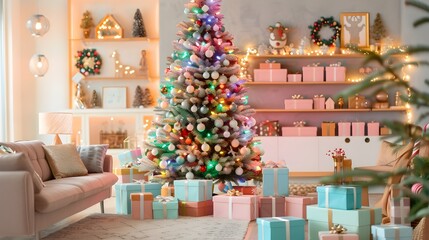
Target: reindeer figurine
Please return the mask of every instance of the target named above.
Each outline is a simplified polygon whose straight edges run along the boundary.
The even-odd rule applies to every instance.
[[[134,67],[127,65],[122,65],[119,59],[119,55],[116,50],[111,55],[112,59],[113,57],[115,61],[115,77],[132,77],[134,76],[136,71],[134,68]]]
[[[274,27],[270,26],[268,29],[270,33],[270,37],[269,41],[271,46],[270,47],[270,52],[275,55],[285,55],[286,53],[286,48],[287,38],[286,31],[289,29],[285,27],[279,22],[277,22]]]
[[[350,44],[356,45],[357,46],[361,45],[360,43],[360,39],[359,35],[362,30],[364,29],[365,25],[365,23],[361,20],[363,20],[361,16],[347,16],[347,23],[344,24],[344,28],[349,32],[350,36]]]

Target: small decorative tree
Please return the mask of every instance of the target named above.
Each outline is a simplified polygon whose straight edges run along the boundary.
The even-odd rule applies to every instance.
[[[92,26],[93,28],[94,26],[93,20],[91,14],[88,10],[83,13],[83,17],[81,21],[80,27],[83,29],[83,33],[85,38],[89,38]]]
[[[142,90],[140,86],[137,86],[135,92],[134,100],[133,103],[133,107],[136,108],[137,108],[143,105],[142,102],[143,104],[143,94]]]
[[[145,88],[144,94],[142,100],[142,102],[141,102],[144,107],[148,107],[152,105],[153,103],[153,98],[149,89],[147,88]]]
[[[386,29],[382,20],[380,13],[377,13],[374,23],[371,27],[371,37],[375,42],[379,44],[382,38],[386,37]]]
[[[98,98],[96,90],[93,90],[92,94],[91,103],[91,107],[94,108],[98,107],[99,106],[98,103]]]
[[[133,34],[132,32],[133,37],[145,37],[147,36],[145,28],[144,23],[140,9],[137,9],[134,15],[133,32]]]

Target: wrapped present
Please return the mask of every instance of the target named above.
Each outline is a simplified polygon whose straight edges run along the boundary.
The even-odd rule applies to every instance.
[[[212,199],[213,180],[174,180],[175,196],[178,200],[196,202],[210,200]]]
[[[338,125],[338,136],[351,136],[351,122],[339,122]]]
[[[387,127],[384,126],[380,128],[380,135],[389,135],[391,134],[391,130]]]
[[[133,163],[138,161],[139,160],[137,159],[142,157],[141,150],[140,148],[136,148],[138,149],[130,150],[126,151],[118,154],[118,158],[120,166],[123,167],[127,166],[128,164]]]
[[[287,77],[287,81],[290,82],[301,82],[302,80],[302,74],[288,74]]]
[[[258,216],[258,208],[257,197],[252,195],[230,196],[232,195],[217,195],[213,197],[213,216],[218,218],[222,218],[242,220],[255,220]]]
[[[374,240],[409,240],[413,239],[413,231],[412,227],[408,226],[392,224],[388,225],[375,225],[371,226],[371,230],[372,238]]]
[[[340,224],[347,229],[348,232],[358,233],[360,240],[370,240],[371,231],[370,226],[376,224],[381,224],[382,215],[381,212],[381,208],[370,208],[364,207],[359,209],[351,210],[345,210],[325,208],[318,207],[317,205],[309,205],[307,208],[308,230],[309,235],[309,239],[318,239],[318,232],[323,231],[328,231],[336,224]]]
[[[410,198],[406,197],[400,197],[398,198],[392,198],[390,202],[390,223],[395,224],[410,225],[410,222],[408,217],[410,212]]]
[[[364,136],[365,134],[365,122],[352,122],[352,136]]]
[[[259,64],[259,68],[262,69],[281,69],[281,65],[280,63],[265,61],[267,62],[261,63]]]
[[[285,99],[284,101],[286,110],[300,110],[313,109],[313,99]]]
[[[335,130],[336,132],[336,124],[333,122],[322,122],[321,124],[322,132],[322,136],[334,136],[336,135]]]
[[[345,82],[346,78],[346,67],[342,66],[327,66],[326,68],[325,66],[326,74],[326,81],[329,82]]]
[[[263,180],[263,189],[262,187],[263,196],[288,196],[289,194],[289,169],[280,165],[280,167],[266,167],[262,168]]]
[[[358,95],[354,95],[356,96],[352,96],[348,97],[348,108],[351,109],[360,109],[367,108],[366,103],[366,98],[364,96]]]
[[[322,95],[314,95],[313,99],[314,107],[312,108],[317,109],[325,109],[325,97]]]
[[[377,102],[373,103],[372,107],[375,109],[388,109],[390,105],[389,106],[389,102]]]
[[[329,231],[322,231],[318,233],[319,235],[319,240],[359,240],[359,235],[355,233],[332,233]]]
[[[367,125],[367,135],[370,136],[379,136],[380,134],[380,123],[378,122],[368,122]]]
[[[308,126],[310,127],[282,127],[282,136],[317,136],[317,127],[312,127]]]
[[[303,69],[303,82],[323,82],[324,80],[324,67],[320,66],[304,66]]]
[[[135,168],[115,168],[114,170],[113,168],[113,173],[118,176],[118,180],[117,183],[130,183],[135,182],[132,180],[143,180],[147,181],[148,180],[147,171],[140,171],[139,169]]]
[[[258,136],[281,136],[281,128],[279,122],[280,121],[273,121],[267,120],[262,122],[258,124],[259,132]]]
[[[341,186],[330,185],[326,186],[321,186],[317,187],[318,197],[318,206],[328,208],[348,210],[361,208],[361,196],[362,188],[359,186]]]
[[[254,78],[255,82],[286,82],[287,78],[287,69],[254,69]]]
[[[174,197],[174,186],[171,186],[165,185],[161,187],[161,196],[165,197],[170,196]]]
[[[259,211],[259,217],[273,217],[284,216],[285,210],[285,197],[258,197]]]
[[[304,231],[305,222],[302,218],[291,217],[289,216],[287,217],[260,218],[257,219],[258,231],[258,239],[261,240],[281,239],[296,240],[305,240],[305,229]]]
[[[178,217],[178,200],[175,198],[170,196],[168,197],[164,197],[159,195],[154,199],[153,204],[153,218],[156,219],[177,219]]]
[[[310,205],[317,204],[317,196],[288,196],[290,197],[285,197],[285,216],[292,216],[300,218],[307,219],[307,206]]]
[[[189,216],[196,217],[213,215],[213,200],[206,200],[208,201],[193,202],[179,201],[179,215],[182,216]]]
[[[240,192],[241,192],[242,195],[257,195],[257,194],[256,190],[257,192],[256,186],[233,186],[233,190],[234,189]]]
[[[131,193],[135,193],[148,192],[152,193],[153,196],[157,196],[160,195],[161,187],[161,183],[150,183],[138,182],[134,183],[114,184],[116,195],[115,201],[116,205],[116,212],[119,214],[131,214],[131,202],[130,197]]]
[[[134,219],[140,220],[147,219],[153,219],[152,208],[153,197],[152,193],[132,193],[130,194],[131,204],[131,217]]]

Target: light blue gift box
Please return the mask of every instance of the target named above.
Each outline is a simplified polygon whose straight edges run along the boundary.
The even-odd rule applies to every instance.
[[[127,151],[125,152],[120,153],[117,155],[119,162],[120,166],[124,166],[130,163],[135,161],[136,160],[133,155],[131,151]]]
[[[125,183],[123,184],[115,184],[115,188],[116,198],[115,202],[116,204],[116,210],[117,214],[131,214],[131,202],[130,197],[131,193],[149,192],[153,194],[153,196],[157,196],[161,194],[161,183],[146,183],[142,184],[138,183]]]
[[[263,196],[288,196],[289,190],[289,169],[287,168],[264,168],[262,169],[263,177]]]
[[[375,225],[371,226],[371,232],[373,239],[374,240],[408,240],[412,239],[413,235],[413,231],[412,227],[404,225],[401,225],[391,224],[389,225]]]
[[[357,209],[361,208],[361,196],[362,188],[359,186],[317,186],[318,200],[318,206],[320,207],[336,209],[341,209],[346,210]]]
[[[305,224],[305,220],[301,218],[293,217],[274,217],[272,218],[257,218],[258,232],[258,240],[273,240],[277,239],[294,240],[305,240],[305,232],[304,228]]]
[[[371,225],[376,225],[381,224],[382,217],[381,208],[371,208],[365,207],[354,210],[347,210],[323,208],[319,207],[316,205],[309,205],[307,208],[308,230],[309,240],[318,240],[318,232],[323,231],[330,231],[330,224],[342,224],[347,230],[347,232],[359,234],[359,240],[370,240],[371,232]]]
[[[203,201],[212,200],[212,196],[213,180],[176,180],[172,183],[174,183],[175,197],[179,200],[183,201],[198,202]]]
[[[164,197],[158,196],[158,197],[154,199],[154,201],[152,205],[153,211],[153,218],[156,219],[177,219],[178,217],[178,202],[177,198],[169,197]]]

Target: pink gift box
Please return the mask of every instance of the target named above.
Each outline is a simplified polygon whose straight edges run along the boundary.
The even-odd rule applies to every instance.
[[[142,157],[141,149],[139,148],[129,151],[131,152],[131,155],[134,160],[139,160],[137,159]]]
[[[301,82],[302,80],[302,74],[288,74],[287,77],[287,81],[290,82]]]
[[[328,66],[324,69],[326,69],[326,81],[329,82],[344,82],[346,78],[345,79],[346,73],[346,68],[343,66],[341,66],[333,67]]]
[[[197,217],[204,216],[213,215],[213,201],[211,200],[205,200],[207,201],[193,202],[179,201],[179,215],[182,216],[190,216]]]
[[[313,99],[314,105],[314,109],[325,109],[325,97],[314,97]]]
[[[284,100],[285,104],[285,108],[286,110],[291,109],[313,109],[313,99],[286,99]]]
[[[259,217],[275,217],[284,216],[285,210],[285,197],[258,197],[259,209]]]
[[[338,122],[338,136],[351,136],[351,123],[349,122]]]
[[[364,136],[365,134],[365,122],[353,122],[352,125],[352,136]]]
[[[408,217],[410,212],[410,198],[406,197],[403,197],[399,198],[392,198],[390,202],[390,223],[395,224],[410,225],[410,222]]]
[[[307,205],[310,205],[317,204],[317,196],[288,196],[290,197],[285,197],[285,216],[292,216],[300,218],[306,219],[306,215],[307,211],[306,212]]]
[[[147,219],[153,219],[152,206],[153,201],[153,197],[152,193],[148,193],[147,192],[143,193],[132,193],[130,194],[131,204],[131,217],[134,219],[140,220]]]
[[[255,82],[286,82],[287,78],[287,69],[255,69],[254,72],[254,78]]]
[[[252,195],[233,196],[223,195],[217,195],[213,197],[213,205],[214,207],[213,212],[213,216],[218,218],[222,218],[242,220],[255,220],[258,216],[258,204],[257,197]]]
[[[259,68],[262,69],[279,69],[281,68],[281,64],[279,63],[260,63]]]
[[[282,136],[317,136],[317,127],[282,127]]]
[[[359,240],[359,235],[356,233],[345,233],[339,234],[331,233],[328,231],[323,231],[319,232],[319,240]]]
[[[368,134],[366,135],[371,136],[379,136],[380,134],[380,123],[378,122],[371,122],[367,123],[367,128]]]
[[[324,67],[311,67],[305,66],[307,67],[303,67],[303,82],[323,82],[324,80]]]

